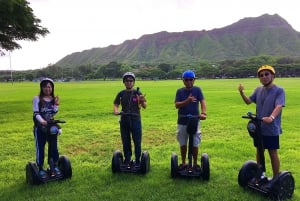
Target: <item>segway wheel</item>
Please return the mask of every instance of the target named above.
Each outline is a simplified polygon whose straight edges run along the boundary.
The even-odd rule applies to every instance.
[[[58,166],[60,170],[61,170],[63,175],[65,179],[73,177],[72,176],[72,169],[70,160],[65,156],[60,156],[59,160],[58,161]]]
[[[176,153],[172,153],[171,158],[171,177],[174,178],[178,176],[178,157]]]
[[[144,174],[148,173],[150,169],[150,156],[148,152],[146,151],[145,150],[142,154],[141,159],[141,173]]]
[[[272,184],[270,192],[270,196],[272,200],[284,200],[289,199],[292,197],[294,190],[295,186],[295,182],[293,177],[290,172],[284,171],[285,172],[281,172],[279,176],[275,178]]]
[[[203,179],[208,181],[210,177],[210,167],[208,154],[204,153],[203,152],[201,159],[202,176]]]
[[[238,176],[238,184],[242,187],[246,187],[248,183],[250,180],[258,175],[259,175],[260,171],[259,167],[255,161],[248,161],[244,163],[244,164],[240,170]]]
[[[26,168],[26,183],[30,184],[31,185],[39,184],[38,173],[37,168],[35,164],[31,162],[27,162],[29,163],[27,164],[25,170]]]
[[[116,150],[113,155],[112,160],[112,171],[113,173],[120,172],[120,166],[123,162],[123,155],[121,151],[120,150]]]

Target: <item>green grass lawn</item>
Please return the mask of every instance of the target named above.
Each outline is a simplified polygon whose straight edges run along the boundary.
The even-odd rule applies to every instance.
[[[73,176],[70,180],[49,183],[45,185],[31,186],[25,183],[25,166],[27,162],[35,160],[35,150],[32,129],[32,98],[39,93],[39,83],[0,83],[0,200],[120,200],[124,201],[135,200],[184,200],[235,201],[247,200],[251,201],[268,200],[257,193],[242,189],[237,182],[237,176],[240,168],[246,160],[255,159],[255,150],[246,129],[247,120],[240,118],[249,111],[255,112],[255,105],[246,105],[242,100],[237,89],[239,83],[243,83],[245,87],[245,92],[248,96],[260,82],[256,79],[236,79],[222,80],[196,80],[195,85],[200,86],[204,93],[207,104],[207,120],[201,122],[202,130],[202,140],[200,148],[201,153],[205,152],[209,154],[211,173],[209,182],[197,179],[172,179],[170,175],[170,161],[172,152],[179,154],[179,146],[176,140],[176,127],[177,111],[174,105],[176,89],[183,86],[182,81],[136,81],[136,85],[146,96],[148,104],[147,109],[142,111],[143,133],[142,150],[149,150],[151,161],[151,171],[145,175],[123,174],[111,174],[111,161],[114,150],[122,148],[119,131],[118,116],[112,115],[112,104],[117,92],[124,88],[122,81],[106,81],[55,83],[55,93],[60,96],[60,110],[56,117],[67,121],[66,125],[62,123],[63,133],[59,138],[59,148],[60,154],[67,155],[72,164]],[[275,83],[285,88],[286,94],[286,106],[283,112],[283,135],[281,135],[281,147],[279,151],[281,162],[281,170],[288,170],[292,172],[296,182],[296,187],[292,200],[300,200],[300,195],[297,188],[299,181],[300,143],[299,132],[300,128],[299,119],[300,114],[299,103],[300,95],[299,91],[300,83],[300,78],[276,78]],[[266,162],[267,174],[271,176],[271,170],[269,158],[266,154]]]

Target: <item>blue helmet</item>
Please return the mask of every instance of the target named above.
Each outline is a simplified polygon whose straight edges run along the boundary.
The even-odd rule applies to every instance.
[[[184,79],[187,78],[191,78],[195,79],[196,77],[194,72],[190,70],[185,71],[182,75],[183,80]]]

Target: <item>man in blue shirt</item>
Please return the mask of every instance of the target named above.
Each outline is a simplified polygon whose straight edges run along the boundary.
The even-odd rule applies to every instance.
[[[270,158],[274,177],[280,173],[280,162],[277,150],[280,148],[279,143],[279,136],[282,132],[281,125],[281,119],[282,109],[285,105],[285,94],[284,89],[280,87],[273,84],[275,77],[275,71],[273,67],[267,65],[263,65],[258,69],[257,74],[262,86],[256,88],[251,96],[247,97],[243,92],[244,86],[240,84],[238,89],[242,98],[246,104],[251,104],[252,102],[256,104],[256,114],[259,119],[262,119],[261,127],[261,131],[263,143],[263,148],[268,150]],[[257,157],[257,163],[260,164],[260,160],[257,152],[256,159]]]
[[[182,162],[179,167],[179,169],[183,169],[187,167],[186,163],[187,143],[189,134],[187,131],[187,125],[189,120],[188,115],[193,116],[199,117],[197,120],[197,128],[195,133],[193,133],[193,148],[192,152],[193,158],[193,167],[199,170],[200,166],[197,164],[198,152],[198,148],[201,141],[201,137],[200,124],[199,118],[202,120],[206,120],[206,103],[202,91],[199,87],[193,85],[194,84],[196,77],[194,72],[190,70],[186,70],[182,75],[183,82],[185,86],[177,90],[175,100],[175,106],[178,110],[177,131],[177,139],[180,145],[181,156]],[[201,112],[200,114],[199,107],[199,102],[201,106]]]

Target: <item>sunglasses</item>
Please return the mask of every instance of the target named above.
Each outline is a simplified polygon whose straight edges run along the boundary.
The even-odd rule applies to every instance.
[[[189,81],[193,81],[195,79],[190,78],[188,79],[184,79],[185,82]]]
[[[125,80],[125,82],[133,82],[133,80]]]
[[[265,77],[269,76],[270,73],[263,73],[258,76],[260,77],[264,77],[265,75]]]

